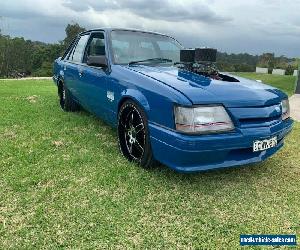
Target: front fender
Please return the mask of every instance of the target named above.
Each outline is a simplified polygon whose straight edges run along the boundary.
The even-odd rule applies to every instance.
[[[133,99],[136,103],[140,105],[140,107],[144,109],[145,113],[146,112],[150,110],[150,106],[148,102],[146,97],[144,96],[142,92],[136,89],[127,89],[121,92],[121,97],[119,103],[119,109],[121,105],[123,101],[123,100],[128,98]]]

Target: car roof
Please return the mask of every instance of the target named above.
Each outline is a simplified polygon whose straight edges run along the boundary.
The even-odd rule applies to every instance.
[[[96,29],[91,29],[80,33],[79,35],[82,35],[86,33],[97,31],[103,31],[107,32],[114,31],[127,31],[138,32],[149,33],[153,34],[166,36],[170,37],[171,36],[162,33],[150,31],[143,30],[137,29],[118,28],[94,28]]]
[[[80,36],[91,32],[100,31],[108,32],[115,31],[124,31],[139,32],[152,34],[164,36],[168,37],[174,40],[183,47],[183,45],[175,38],[169,35],[157,32],[143,30],[137,29],[119,28],[94,28],[96,29],[92,29],[79,33],[78,36]]]

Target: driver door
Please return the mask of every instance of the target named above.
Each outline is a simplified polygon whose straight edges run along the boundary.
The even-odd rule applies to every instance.
[[[92,33],[86,46],[85,51],[83,58],[82,64],[80,65],[79,72],[80,72],[79,77],[80,84],[84,93],[85,97],[86,108],[93,113],[100,117],[106,121],[110,119],[111,107],[111,101],[107,98],[109,91],[108,80],[110,72],[105,68],[98,67],[92,66],[87,65],[87,60],[89,56],[95,56],[106,55],[105,40],[103,32],[95,32]]]

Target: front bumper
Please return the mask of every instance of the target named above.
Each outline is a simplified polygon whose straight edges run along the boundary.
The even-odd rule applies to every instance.
[[[275,153],[283,146],[284,138],[292,129],[293,121],[289,119],[270,126],[266,126],[251,128],[236,129],[236,131],[228,133],[204,135],[187,135],[178,133],[153,123],[149,123],[151,144],[154,156],[158,161],[180,172],[192,172],[218,168],[222,168],[243,165],[252,163],[261,162]],[[252,152],[253,141],[265,139],[272,137],[277,136],[278,142],[277,146],[268,150],[259,152]]]

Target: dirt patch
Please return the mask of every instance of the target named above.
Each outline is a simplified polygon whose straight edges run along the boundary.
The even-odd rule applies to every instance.
[[[11,130],[5,130],[2,134],[1,138],[2,137],[8,139],[15,139],[17,136],[16,132]]]
[[[26,97],[26,101],[27,100],[31,103],[36,103],[38,98],[38,96],[36,95],[32,95],[34,96],[30,96]]]
[[[53,141],[52,144],[53,146],[57,147],[61,147],[65,144],[64,143],[63,141]]]

